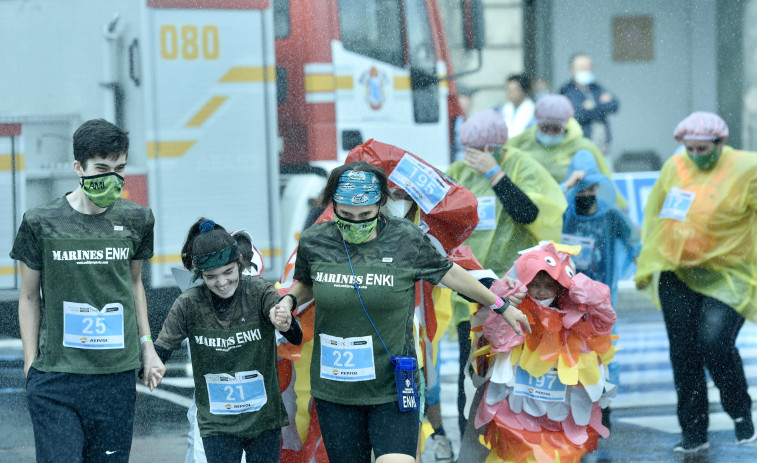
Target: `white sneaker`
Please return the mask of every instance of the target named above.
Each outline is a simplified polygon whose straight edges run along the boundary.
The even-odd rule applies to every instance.
[[[436,463],[453,463],[454,459],[454,454],[453,454],[451,441],[449,439],[446,435],[432,435],[433,447],[435,458]]]

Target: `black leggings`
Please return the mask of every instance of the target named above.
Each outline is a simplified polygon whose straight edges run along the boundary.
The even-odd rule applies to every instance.
[[[457,331],[459,346],[459,364],[458,387],[457,405],[458,411],[458,421],[461,437],[466,427],[467,421],[465,417],[464,412],[466,401],[466,395],[464,386],[465,378],[465,369],[468,362],[471,350],[471,346],[470,333],[471,325],[470,321],[463,321],[457,325]]]
[[[324,443],[330,463],[371,463],[371,448],[376,458],[386,454],[397,453],[416,457],[420,418],[418,411],[400,412],[397,402],[375,405],[346,405],[325,401],[314,398]]]
[[[207,462],[212,463],[239,463],[244,449],[247,463],[278,463],[280,458],[281,440],[281,429],[278,428],[264,431],[254,438],[249,439],[228,435],[214,435],[202,438]]]
[[[697,442],[706,442],[709,419],[705,366],[709,370],[713,381],[720,391],[723,409],[734,419],[751,415],[751,399],[748,393],[743,364],[735,343],[738,334],[744,323],[744,318],[730,307],[719,301],[691,290],[672,272],[662,272],[659,285],[659,294],[670,345],[670,355],[678,401],[678,419],[682,429],[684,438]]]

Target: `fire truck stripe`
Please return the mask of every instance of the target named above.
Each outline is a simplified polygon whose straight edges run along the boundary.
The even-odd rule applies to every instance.
[[[258,66],[238,66],[230,69],[219,81],[223,83],[242,82],[264,82],[262,81],[274,82],[276,78],[276,74],[275,67],[271,66],[266,67]]]
[[[10,171],[12,167],[12,163],[11,154],[0,154],[0,171]],[[25,170],[25,159],[23,154],[15,154],[15,171]]]
[[[336,87],[335,79],[333,74],[311,74],[305,76],[305,88],[306,92],[333,92]]]
[[[186,124],[187,127],[200,127],[228,98],[227,96],[213,96]]]
[[[148,158],[167,157],[182,157],[195,143],[195,141],[165,141],[161,142],[147,142],[147,154]]]
[[[393,81],[393,86],[395,90],[411,90],[410,80],[410,76],[394,76]]]

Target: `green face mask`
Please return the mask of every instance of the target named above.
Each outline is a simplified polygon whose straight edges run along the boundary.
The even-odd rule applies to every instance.
[[[372,218],[360,221],[351,221],[340,217],[335,213],[334,219],[333,219],[345,240],[353,244],[360,244],[365,242],[376,228],[378,221],[378,214]]]
[[[703,171],[707,171],[714,167],[718,160],[720,155],[718,152],[718,147],[716,144],[713,151],[708,154],[700,155],[694,155],[694,156],[687,154],[691,160],[699,169]]]
[[[108,207],[114,203],[120,196],[125,182],[124,178],[114,172],[102,174],[91,176],[81,177],[81,184],[84,194],[96,205],[103,208]]]

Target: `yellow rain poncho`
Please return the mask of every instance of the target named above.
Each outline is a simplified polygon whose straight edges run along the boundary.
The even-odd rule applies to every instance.
[[[536,141],[535,134],[538,126],[533,126],[517,136],[508,140],[505,146],[516,148],[529,154],[544,167],[558,183],[566,180],[566,175],[571,162],[576,152],[583,149],[591,151],[601,172],[611,179],[612,173],[604,157],[598,147],[588,139],[584,137],[581,127],[575,119],[571,118],[566,125],[565,138],[561,143],[551,147],[547,147]],[[617,193],[616,205],[621,209],[625,209],[627,203],[620,193]]]
[[[560,241],[562,226],[562,216],[567,206],[564,194],[547,170],[529,156],[516,148],[507,148],[502,155],[499,164],[504,174],[533,201],[539,211],[535,221],[527,225],[518,224],[504,210],[489,182],[483,175],[459,161],[452,164],[446,173],[474,194],[480,201],[485,200],[493,202],[496,211],[495,228],[486,230],[479,226],[463,244],[468,246],[484,268],[493,270],[500,277],[513,265],[518,256],[518,251],[532,247],[544,240]],[[454,307],[456,323],[469,318],[468,304],[456,296]]]
[[[757,298],[754,291],[757,286],[757,153],[741,151],[725,146],[716,165],[709,171],[701,171],[685,153],[675,155],[665,163],[648,199],[642,231],[642,247],[635,280],[640,289],[647,288],[649,296],[658,307],[657,278],[662,271],[672,271],[692,290],[725,303],[748,319],[757,322]]]

